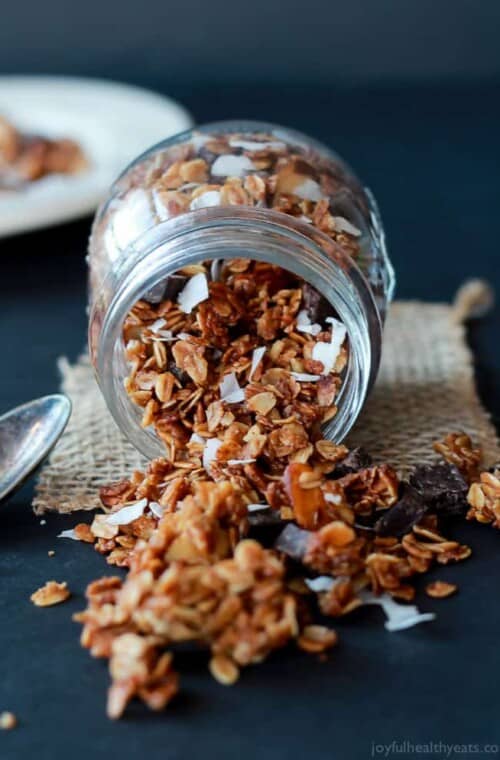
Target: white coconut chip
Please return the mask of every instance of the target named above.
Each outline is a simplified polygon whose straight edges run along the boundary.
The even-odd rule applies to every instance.
[[[238,403],[245,400],[245,395],[243,390],[239,385],[238,381],[234,372],[225,375],[219,386],[221,401],[228,403]]]
[[[244,465],[252,463],[253,463],[257,460],[254,458],[250,458],[246,459],[233,459],[227,460],[226,464],[230,466]]]
[[[318,593],[328,591],[334,586],[342,580],[339,578],[335,579],[330,576],[319,576],[313,579],[307,578],[303,579],[305,583],[311,591]]]
[[[156,334],[158,334],[161,329],[167,324],[167,321],[163,318],[159,318],[149,327],[150,331]],[[169,331],[164,331],[167,332],[171,332]]]
[[[274,545],[276,549],[283,552],[294,559],[301,560],[307,548],[308,543],[311,537],[312,532],[300,528],[296,525],[290,522],[284,529],[277,538]]]
[[[108,515],[105,520],[106,523],[112,525],[126,525],[132,522],[142,516],[146,507],[148,506],[148,500],[144,498],[131,504],[123,507],[119,510]]]
[[[344,217],[333,217],[334,224],[337,231],[341,232],[345,232],[355,237],[361,237],[362,232]]]
[[[316,202],[321,200],[325,197],[321,190],[320,185],[314,180],[310,178],[306,178],[293,189],[293,194],[303,199]]]
[[[274,141],[262,142],[239,139],[232,139],[228,142],[231,147],[238,148],[251,152],[253,151],[268,150],[280,150],[285,149],[286,145],[282,142]]]
[[[342,496],[339,494],[335,494],[327,492],[323,494],[326,501],[333,504],[338,505],[342,503]]]
[[[226,154],[222,155],[219,155],[210,168],[213,176],[225,176],[238,177],[243,176],[244,173],[255,170],[255,167],[252,161],[247,157],[243,155]]]
[[[317,382],[321,376],[319,375],[305,373],[295,372],[292,371],[291,374],[298,382]]]
[[[192,434],[189,440],[189,443],[192,443],[205,444],[205,439],[196,433],[192,433]]]
[[[190,203],[190,210],[196,210],[202,208],[215,207],[220,205],[220,191],[216,190],[209,190],[195,197]]]
[[[251,367],[249,375],[249,380],[251,381],[254,374],[264,355],[266,351],[266,347],[258,347],[253,350]]]
[[[415,605],[405,605],[397,603],[389,594],[383,594],[377,597],[372,591],[364,590],[359,594],[363,604],[377,605],[382,607],[387,619],[384,625],[387,631],[394,632],[404,630],[420,623],[434,620],[437,616],[433,613],[421,613]]]
[[[182,312],[188,314],[200,303],[204,301],[209,297],[209,293],[207,279],[204,273],[198,273],[189,279],[177,298],[177,302]]]
[[[266,504],[253,503],[252,504],[248,504],[247,507],[248,512],[254,512],[266,510],[270,508],[269,504],[265,503]]]
[[[58,537],[56,538],[65,538],[74,540],[78,541],[80,540],[76,535],[74,529],[67,529],[69,530],[64,530],[56,536]]]
[[[184,340],[188,340],[194,337],[193,335],[185,332],[181,332],[176,335],[176,339]]]
[[[347,333],[345,326],[339,321],[329,316],[326,321],[332,324],[332,333],[330,343],[320,341],[315,344],[312,351],[312,359],[321,362],[324,368],[322,374],[324,375],[329,374],[334,367]]]
[[[203,466],[205,470],[209,471],[211,463],[216,459],[216,455],[218,450],[222,444],[222,441],[217,438],[211,438],[206,440],[205,445],[203,452]]]
[[[165,511],[166,507],[161,506],[158,502],[150,502],[148,506],[153,515],[160,519],[163,515]]]
[[[318,335],[322,330],[321,324],[316,323],[312,323],[306,310],[305,309],[298,312],[297,319],[296,328],[298,332],[301,332],[313,335],[314,336]]]

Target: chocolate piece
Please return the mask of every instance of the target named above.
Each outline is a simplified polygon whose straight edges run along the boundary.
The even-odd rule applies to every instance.
[[[447,464],[423,465],[417,466],[409,479],[410,484],[419,492],[428,508],[440,515],[446,516],[463,514],[468,507],[466,499],[468,488],[467,482],[456,466]]]
[[[399,537],[411,531],[412,527],[420,521],[426,512],[428,508],[421,494],[411,485],[404,483],[401,497],[395,505],[384,513],[375,524],[375,530],[378,535],[383,536],[392,536]]]
[[[335,479],[342,477],[346,475],[368,467],[372,464],[372,458],[363,448],[359,447],[350,451],[345,458],[338,463],[330,476]]]
[[[333,309],[329,302],[315,289],[307,283],[304,283],[302,287],[302,306],[306,311],[311,323],[317,323],[325,327],[326,318],[332,316]]]

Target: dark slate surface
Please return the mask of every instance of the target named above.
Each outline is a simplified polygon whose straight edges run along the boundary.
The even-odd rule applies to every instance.
[[[235,689],[220,687],[208,677],[204,653],[184,653],[181,658],[183,693],[166,713],[154,716],[136,705],[119,724],[108,723],[103,710],[107,677],[105,664],[90,659],[78,644],[79,627],[70,621],[71,613],[82,608],[85,583],[109,570],[100,557],[85,545],[54,539],[59,530],[74,525],[78,519],[50,516],[43,527],[29,509],[30,484],[2,508],[0,539],[0,651],[1,655],[0,706],[19,715],[19,728],[0,734],[0,760],[45,760],[101,758],[255,758],[262,760],[309,757],[315,760],[384,757],[378,744],[439,742],[458,745],[450,756],[475,757],[471,744],[499,743],[497,686],[500,609],[497,603],[497,580],[500,569],[499,536],[490,528],[467,524],[453,527],[452,534],[472,545],[475,555],[464,564],[435,571],[434,577],[459,582],[460,594],[442,602],[419,596],[422,609],[439,612],[436,622],[394,635],[384,632],[378,609],[364,609],[336,625],[342,641],[326,664],[292,650],[278,654],[262,666],[248,669]],[[228,117],[265,118],[300,128],[331,144],[354,165],[380,201],[399,278],[399,297],[449,300],[465,277],[480,275],[500,285],[498,241],[499,92],[495,86],[456,89],[393,89],[365,91],[220,89],[216,92],[187,90],[177,92],[200,121]],[[59,228],[0,241],[0,344],[2,348],[0,411],[58,388],[56,359],[63,354],[75,359],[85,341],[85,253],[89,219]],[[485,403],[498,423],[500,412],[499,310],[471,327],[469,336],[476,355],[478,384]],[[67,581],[75,594],[70,602],[55,608],[37,609],[29,603],[29,594],[49,578]]]

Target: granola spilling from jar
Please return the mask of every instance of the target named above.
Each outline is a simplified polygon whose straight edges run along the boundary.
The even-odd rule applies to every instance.
[[[127,577],[106,576],[88,585],[88,607],[75,618],[83,624],[81,643],[96,657],[109,658],[112,683],[108,696],[108,716],[119,718],[132,698],[139,698],[153,710],[163,709],[179,690],[179,677],[173,666],[176,647],[182,642],[193,642],[209,650],[209,671],[222,685],[236,683],[241,668],[264,660],[272,651],[293,642],[304,651],[323,656],[337,643],[337,634],[328,624],[328,618],[342,617],[364,605],[380,605],[386,617],[385,628],[394,632],[434,618],[434,614],[421,612],[413,603],[416,591],[412,581],[434,569],[468,559],[472,549],[441,534],[442,518],[465,516],[482,520],[476,489],[483,489],[490,473],[480,472],[481,453],[464,434],[457,432],[435,446],[446,462],[416,467],[407,481],[401,481],[389,464],[374,464],[363,450],[349,450],[318,437],[313,446],[321,457],[309,463],[294,460],[287,454],[283,476],[273,482],[277,503],[259,493],[260,502],[253,502],[245,476],[206,472],[205,478],[191,479],[188,471],[171,477],[172,463],[166,458],[152,462],[146,471],[101,489],[104,513],[96,515],[91,525],[77,525],[71,537],[92,543],[111,565],[127,568]],[[426,583],[427,595],[437,600],[456,593],[457,585],[438,578]]]
[[[167,477],[174,480],[226,479],[243,487],[251,502],[266,498],[278,507],[279,483],[288,462],[312,463],[327,471],[333,467],[335,449],[321,442],[321,426],[336,414],[336,402],[348,356],[346,329],[327,309],[315,290],[284,269],[262,262],[243,259],[199,265],[183,271],[167,287],[171,292],[156,305],[140,300],[128,315],[122,332],[130,371],[125,386],[132,401],[142,409],[142,427],[152,427],[165,445]]]

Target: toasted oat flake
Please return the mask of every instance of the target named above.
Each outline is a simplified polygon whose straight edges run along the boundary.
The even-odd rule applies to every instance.
[[[203,302],[209,297],[208,282],[205,274],[199,272],[190,278],[180,293],[177,298],[177,302],[182,312],[189,314],[198,304]]]
[[[452,595],[458,590],[458,586],[455,584],[437,580],[426,585],[425,590],[428,596],[435,598],[445,598]]]
[[[253,171],[255,167],[252,161],[247,157],[243,155],[224,154],[217,157],[217,158],[212,165],[211,172],[213,176],[222,176],[239,177],[243,176],[246,172]]]
[[[245,395],[243,390],[240,386],[234,372],[224,375],[224,377],[219,386],[221,401],[228,403],[238,403],[245,400]]]
[[[117,511],[106,516],[106,522],[110,525],[126,525],[141,517],[148,504],[148,500],[145,498],[124,507]]]
[[[209,190],[195,197],[190,203],[190,209],[194,210],[202,208],[213,207],[220,205],[220,191],[216,190]]]
[[[11,730],[16,727],[17,723],[17,719],[14,713],[8,711],[4,711],[0,713],[0,730]]]
[[[33,593],[30,598],[34,605],[42,607],[55,605],[63,602],[68,599],[71,595],[66,582],[61,583],[51,580],[53,581],[47,581],[44,586],[43,586]]]

